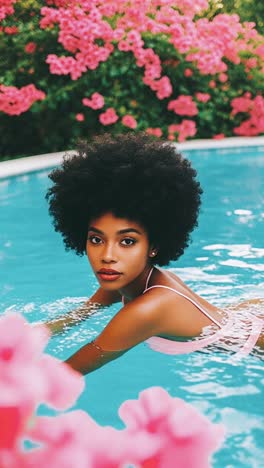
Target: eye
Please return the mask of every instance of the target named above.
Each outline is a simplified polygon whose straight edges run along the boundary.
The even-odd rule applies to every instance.
[[[100,237],[93,235],[89,236],[88,237],[88,241],[95,245],[97,245],[101,243],[103,241],[100,238]]]
[[[121,242],[121,244],[125,246],[129,246],[134,245],[137,241],[135,239],[129,238],[124,238]]]

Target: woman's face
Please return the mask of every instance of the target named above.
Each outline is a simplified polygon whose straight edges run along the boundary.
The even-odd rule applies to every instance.
[[[150,265],[150,247],[148,237],[144,228],[136,222],[121,218],[117,218],[111,213],[107,213],[91,221],[91,223],[88,228],[88,235],[86,249],[88,259],[101,287],[107,290],[121,290],[134,282],[138,283],[145,277]]]

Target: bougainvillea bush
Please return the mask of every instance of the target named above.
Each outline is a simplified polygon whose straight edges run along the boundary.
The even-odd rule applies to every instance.
[[[264,79],[264,37],[257,32],[253,23],[241,22],[237,14],[209,14],[208,0],[130,0],[48,0],[41,2],[33,0],[0,0],[0,126],[1,130],[0,155],[8,157],[35,154],[73,148],[77,138],[106,131],[117,133],[129,131],[146,131],[154,136],[182,142],[189,138],[221,138],[225,136],[253,136],[264,134]]]
[[[71,410],[65,413],[75,402],[84,387],[84,380],[81,375],[56,358],[44,353],[44,349],[48,339],[48,334],[45,327],[40,325],[32,327],[20,314],[14,314],[0,317],[0,468],[124,468],[130,466],[146,468],[209,468],[212,453],[223,443],[224,429],[222,425],[212,423],[189,404],[178,398],[172,398],[162,387],[152,387],[141,392],[138,400],[127,400],[120,407],[119,414],[125,425],[124,430],[118,430],[112,427],[101,427],[84,410]],[[36,409],[42,402],[59,411],[53,416],[38,415]]]

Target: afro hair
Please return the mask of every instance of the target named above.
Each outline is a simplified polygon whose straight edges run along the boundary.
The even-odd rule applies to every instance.
[[[55,230],[62,234],[66,249],[74,249],[79,256],[85,253],[88,227],[91,221],[106,213],[110,212],[117,217],[131,220],[140,224],[148,234],[149,240],[158,250],[155,262],[159,266],[167,265],[169,261],[178,259],[190,242],[190,234],[196,226],[201,200],[202,189],[196,178],[196,172],[191,166],[190,162],[177,152],[174,143],[158,140],[143,133],[128,133],[114,136],[107,134],[95,137],[91,141],[78,143],[76,155],[65,157],[62,165],[51,172],[49,176],[54,183],[48,190],[46,197],[49,202],[49,211],[52,217]]]

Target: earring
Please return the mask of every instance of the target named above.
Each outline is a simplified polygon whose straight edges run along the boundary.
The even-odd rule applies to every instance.
[[[152,257],[156,256],[157,252],[154,250],[150,253],[151,257]]]

